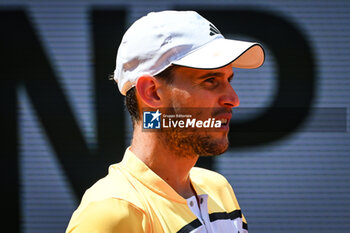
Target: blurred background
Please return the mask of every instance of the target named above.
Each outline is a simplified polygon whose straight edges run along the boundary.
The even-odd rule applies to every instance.
[[[235,70],[233,85],[240,98],[240,107],[234,111],[231,126],[229,150],[221,156],[199,161],[198,165],[218,171],[226,177],[233,187],[243,212],[248,222],[249,232],[264,233],[295,233],[350,232],[350,137],[349,133],[350,79],[350,2],[346,0],[325,1],[321,0],[265,0],[218,0],[214,1],[196,0],[151,0],[147,1],[125,0],[80,0],[70,1],[0,0],[0,63],[1,123],[2,144],[0,149],[1,167],[1,192],[5,219],[2,224],[5,229],[22,233],[63,232],[84,191],[96,181],[107,174],[108,165],[120,161],[131,138],[131,124],[116,86],[108,77],[114,70],[116,52],[124,32],[136,19],[150,12],[169,9],[186,10],[195,10],[212,22],[226,37],[260,42],[266,50],[266,61],[262,68],[254,70]]]

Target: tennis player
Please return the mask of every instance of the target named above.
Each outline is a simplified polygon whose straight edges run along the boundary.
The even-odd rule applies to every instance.
[[[136,21],[126,32],[118,49],[114,78],[121,93],[126,96],[126,104],[133,123],[133,135],[131,146],[127,148],[122,162],[109,166],[108,175],[97,182],[86,191],[78,208],[73,214],[66,232],[83,233],[95,232],[106,233],[138,233],[143,232],[152,233],[195,233],[199,232],[218,233],[248,233],[248,227],[232,188],[225,178],[218,173],[194,166],[199,157],[218,155],[226,151],[229,145],[228,134],[232,108],[239,106],[239,100],[230,82],[233,77],[233,67],[250,69],[260,67],[264,61],[264,52],[260,44],[256,43],[225,39],[218,29],[211,23],[194,11],[164,11],[149,14]],[[174,125],[166,130],[158,130],[163,107],[176,113],[184,109],[194,109],[191,115],[201,119],[214,119],[220,123],[220,127],[212,131],[201,128],[202,124],[193,124],[199,129],[188,131],[180,130]]]

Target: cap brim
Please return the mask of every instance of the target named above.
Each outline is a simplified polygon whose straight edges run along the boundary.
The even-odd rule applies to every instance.
[[[264,51],[261,45],[257,43],[241,41],[220,38],[214,40],[176,61],[172,62],[172,64],[187,67],[199,69],[215,69],[223,67],[228,65],[232,63],[232,66],[237,68],[252,69],[260,67],[264,63],[265,55]]]

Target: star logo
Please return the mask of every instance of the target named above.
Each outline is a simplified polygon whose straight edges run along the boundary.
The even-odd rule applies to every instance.
[[[158,110],[155,112],[151,112],[147,111],[143,112],[143,128],[146,129],[160,129],[161,127],[161,119],[160,121],[161,115],[162,113]]]
[[[151,113],[151,114],[153,117],[151,121],[152,123],[156,118],[158,122],[159,120],[159,116],[161,116],[161,112],[160,114],[158,109],[155,113]]]

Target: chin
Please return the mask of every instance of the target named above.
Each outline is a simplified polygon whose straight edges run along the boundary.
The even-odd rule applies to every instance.
[[[208,140],[203,140],[201,144],[202,144],[202,146],[199,151],[197,151],[199,156],[207,157],[210,156],[214,156],[222,154],[227,151],[227,150],[229,146],[229,142],[227,137],[219,139],[216,139],[212,138]]]
[[[212,156],[219,155],[225,152],[229,148],[229,143],[227,133],[219,132],[197,132],[199,131],[191,132],[185,132],[177,130],[169,130],[163,132],[165,134],[159,135],[160,139],[176,154],[183,156]]]

